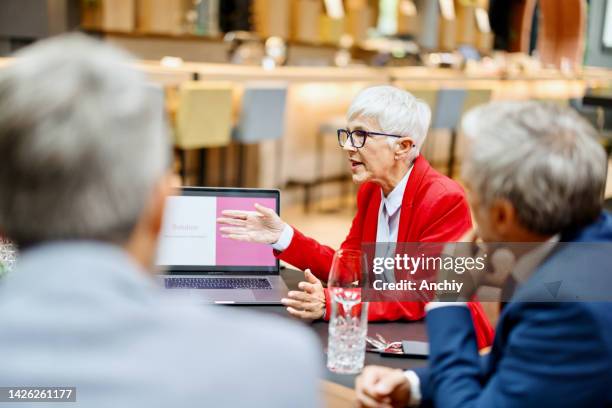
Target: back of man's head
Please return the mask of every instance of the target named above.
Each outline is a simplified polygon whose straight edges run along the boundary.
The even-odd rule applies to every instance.
[[[18,53],[13,63],[0,71],[0,197],[0,231],[22,246],[57,240],[99,240],[117,243],[127,242],[140,218],[151,192],[166,170],[169,157],[167,135],[160,107],[153,102],[143,76],[128,65],[132,60],[128,55],[110,46],[81,35],[72,34],[40,42]]]
[[[463,130],[471,140],[470,148],[465,157],[462,171],[464,180],[475,192],[481,205],[487,209],[496,199],[504,199],[510,202],[515,209],[520,223],[531,232],[543,235],[556,234],[569,229],[579,228],[594,221],[602,210],[602,199],[607,169],[605,152],[597,140],[597,134],[594,128],[573,110],[550,103],[524,101],[520,102],[493,102],[470,111],[463,120]]]

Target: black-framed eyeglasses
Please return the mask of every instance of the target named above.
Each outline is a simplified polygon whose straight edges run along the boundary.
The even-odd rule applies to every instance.
[[[338,129],[337,132],[338,142],[340,147],[344,147],[349,139],[352,146],[358,149],[364,146],[365,143],[368,136],[385,136],[399,138],[404,136],[401,136],[383,133],[372,132],[359,129],[351,131],[346,129]]]

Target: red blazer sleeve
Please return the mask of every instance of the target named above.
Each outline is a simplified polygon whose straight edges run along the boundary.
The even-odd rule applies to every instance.
[[[327,280],[333,257],[335,251],[331,247],[321,244],[315,240],[303,234],[294,227],[294,234],[289,246],[282,252],[275,251],[275,255],[280,259],[292,265],[301,270],[310,269],[315,276],[323,281]]]
[[[335,250],[327,245],[323,245],[311,238],[306,236],[294,228],[294,235],[288,247],[282,252],[274,251],[275,255],[280,259],[302,270],[309,268],[316,277],[324,281],[328,280],[329,273]],[[359,191],[357,198],[358,207],[356,216],[354,218],[349,232],[340,248],[357,249],[361,249],[361,244],[363,217],[367,203],[367,197],[370,187],[364,185]]]

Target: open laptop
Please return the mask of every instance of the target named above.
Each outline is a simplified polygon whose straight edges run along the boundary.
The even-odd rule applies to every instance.
[[[280,304],[280,299],[286,296],[287,288],[280,275],[279,262],[274,256],[270,245],[242,242],[222,237],[216,220],[224,210],[242,210],[255,211],[255,203],[274,209],[278,214],[280,209],[280,194],[278,190],[230,188],[215,188],[183,187],[180,195],[168,197],[156,260],[157,266],[167,271],[159,277],[167,290],[180,290],[206,303],[251,304]]]

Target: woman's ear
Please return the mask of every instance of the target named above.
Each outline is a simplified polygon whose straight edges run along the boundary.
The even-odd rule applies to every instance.
[[[403,137],[398,139],[397,143],[395,145],[395,153],[396,157],[400,158],[405,156],[406,155],[412,150],[415,145],[413,140],[409,137]]]

